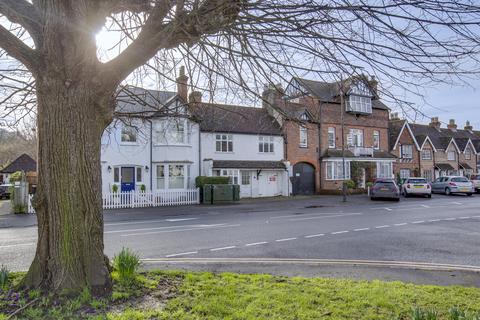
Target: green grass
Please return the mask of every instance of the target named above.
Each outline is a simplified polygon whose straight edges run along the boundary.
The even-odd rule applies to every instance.
[[[437,319],[451,320],[449,309],[454,308],[472,313],[480,312],[480,289],[454,286],[445,287],[412,285],[399,282],[362,281],[276,277],[265,275],[251,275],[171,272],[154,271],[137,276],[135,284],[129,285],[115,280],[115,290],[112,300],[96,300],[86,291],[75,299],[65,300],[41,297],[37,303],[20,314],[19,319],[172,319],[292,319],[366,319],[408,320],[413,319],[413,310],[434,310],[438,315]],[[26,304],[32,297],[40,297],[37,290],[21,297]],[[0,294],[0,320],[7,318],[2,312],[5,303]],[[13,283],[21,277],[17,274],[12,274]]]

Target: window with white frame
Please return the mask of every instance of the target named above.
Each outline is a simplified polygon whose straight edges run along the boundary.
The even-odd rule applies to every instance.
[[[344,179],[343,161],[339,160],[341,161],[327,161],[326,164],[326,179],[329,180],[346,180],[350,179],[350,161],[345,161],[345,177]]]
[[[393,174],[393,167],[391,162],[377,162],[377,178],[392,178]]]
[[[401,156],[399,156],[403,159],[412,159],[413,157],[413,145],[401,145]]]
[[[185,188],[185,166],[183,165],[169,165],[169,176],[168,185],[169,189],[181,189]]]
[[[430,149],[423,149],[421,155],[422,153],[422,160],[432,160],[432,150]]]
[[[348,146],[363,147],[363,130],[361,129],[350,129],[347,138],[347,142]]]
[[[142,167],[136,167],[136,181],[137,183],[141,183],[142,181]]]
[[[218,172],[220,176],[229,177],[229,183],[234,184],[239,184],[239,170],[235,169],[222,169]]]
[[[259,136],[259,152],[262,153],[273,153],[274,151],[274,137],[272,136]]]
[[[347,103],[347,111],[363,113],[372,113],[372,93],[369,87],[362,81],[358,81],[352,85],[350,90],[348,94]]]
[[[158,189],[164,189],[166,188],[165,177],[165,165],[157,165],[156,168],[156,176],[157,184],[156,182],[157,188]]]
[[[456,159],[456,152],[454,151],[448,151],[447,154],[447,160],[450,161],[455,161]]]
[[[380,132],[376,130],[374,130],[373,133],[373,148],[378,150],[379,148],[380,150]]]
[[[230,134],[216,134],[215,137],[216,152],[233,152],[233,136]]]
[[[400,178],[403,179],[407,179],[411,176],[411,172],[410,169],[401,169],[399,173],[400,173]]]
[[[468,148],[465,151],[465,159],[467,160],[471,160],[472,155],[472,151],[471,151],[470,147],[466,147]]]
[[[114,181],[115,183],[119,183],[120,181],[120,168],[118,167],[114,167]]]
[[[181,119],[165,118],[167,119],[157,120],[153,122],[153,138],[154,144],[160,145],[171,144],[177,145],[189,143],[190,138],[188,122],[186,119]]]
[[[329,127],[328,130],[328,147],[331,148],[335,148],[336,146],[336,140],[335,127]]]
[[[308,147],[308,131],[306,127],[302,126],[300,126],[299,129],[299,143],[300,147]]]
[[[121,134],[121,142],[126,143],[133,143],[137,142],[137,130],[135,127],[124,124],[122,125]]]
[[[241,184],[244,185],[250,185],[251,183],[251,178],[250,171],[242,170],[241,173]]]
[[[424,170],[423,172],[423,176],[428,182],[432,182],[433,180],[433,171],[431,170]]]

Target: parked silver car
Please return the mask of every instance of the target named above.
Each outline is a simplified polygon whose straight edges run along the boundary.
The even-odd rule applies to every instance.
[[[474,192],[474,187],[472,182],[465,177],[459,176],[447,176],[445,177],[440,177],[435,180],[431,185],[433,193],[443,193],[447,195],[454,194],[462,193],[468,195],[466,196],[471,196]]]
[[[477,193],[480,193],[480,175],[476,174],[478,175],[471,175],[470,177],[470,181],[472,182]]]
[[[371,200],[381,199],[392,199],[398,201],[400,200],[400,190],[399,188],[393,179],[377,179],[374,183],[370,191],[370,196]]]

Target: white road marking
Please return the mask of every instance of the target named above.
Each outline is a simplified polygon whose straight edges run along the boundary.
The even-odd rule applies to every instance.
[[[193,228],[198,227],[203,228],[208,227],[212,227],[224,225],[227,223],[223,223],[221,224],[202,224],[182,225],[169,226],[157,227],[148,228],[128,229],[112,230],[103,232],[106,234],[118,233],[133,232],[143,231],[162,230],[166,229],[183,228],[189,228],[187,227]]]
[[[322,213],[311,213],[283,215],[279,216],[273,216],[268,218],[271,219],[276,219],[297,218],[301,218],[306,217],[319,216],[327,218],[340,216],[348,216],[354,214],[354,215],[363,214],[361,213],[356,213],[332,212],[324,212]]]
[[[352,230],[356,232],[361,231],[366,231],[371,229],[369,228],[361,228],[357,229]]]
[[[320,237],[324,236],[326,234],[312,234],[314,235],[309,235],[305,236],[305,238],[309,238]]]
[[[462,205],[462,203],[458,202],[450,202],[453,204]]]
[[[392,211],[393,209],[387,207],[383,208],[388,211]]]
[[[415,221],[410,223],[414,224],[418,224],[426,222],[424,221]]]
[[[135,221],[117,222],[106,223],[105,226],[109,226],[124,225],[129,225],[144,224],[148,224],[160,222],[164,222],[167,220],[163,219],[156,219],[154,220],[149,220]]]
[[[165,221],[170,222],[177,222],[184,221],[195,220],[199,218],[178,218],[176,219],[165,219]]]
[[[231,249],[236,248],[236,246],[226,246],[228,247],[223,247],[210,249],[210,251],[219,251]]]
[[[223,225],[205,227],[189,228],[182,229],[166,230],[138,233],[124,234],[120,235],[123,237],[136,236],[148,235],[166,233],[193,231],[195,231],[210,230],[224,228],[236,227],[240,226],[240,224],[232,225],[227,225],[221,224]]]
[[[288,219],[288,221],[301,221],[317,219],[331,218],[348,216],[359,215],[363,215],[363,213],[350,213],[348,214],[342,214],[326,216],[320,216],[306,217],[298,218]]]
[[[277,242],[282,242],[296,240],[297,238],[295,237],[291,237],[293,238],[287,238],[275,240]]]
[[[446,218],[442,220],[446,221],[453,221],[457,219],[455,218]]]
[[[430,206],[426,205],[420,205],[425,208],[430,208]]]
[[[391,227],[388,225],[383,225],[381,226],[377,226],[374,228],[378,229]]]
[[[394,226],[404,226],[408,224],[409,223],[396,223],[398,224],[394,224]]]
[[[33,242],[31,243],[16,244],[8,245],[4,245],[0,246],[0,249],[7,248],[15,247],[20,246],[29,246],[37,244]]]
[[[259,245],[268,244],[268,242],[254,242],[256,243],[251,243],[244,245],[248,247],[249,246],[254,246]]]
[[[480,218],[480,215],[476,215],[478,216],[472,216],[472,218]]]
[[[187,252],[174,254],[166,255],[167,258],[172,257],[187,255],[197,254],[199,252],[195,251],[191,251],[193,252]]]
[[[440,219],[434,219],[430,220],[427,221],[431,222],[438,222],[442,220]]]
[[[333,235],[347,233],[350,231],[339,231],[338,232],[334,232],[330,233]]]
[[[460,217],[457,219],[463,219],[461,220],[470,219],[470,217],[468,216],[463,216],[465,217]]]

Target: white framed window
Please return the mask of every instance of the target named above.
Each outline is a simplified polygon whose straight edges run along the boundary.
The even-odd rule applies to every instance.
[[[374,130],[373,133],[373,148],[377,150],[380,149],[380,132],[378,130]]]
[[[428,182],[432,182],[433,180],[433,171],[431,170],[424,170],[423,172],[423,176]]]
[[[336,146],[336,140],[335,127],[329,127],[328,130],[328,147],[331,148],[335,148]]]
[[[185,166],[183,165],[169,165],[168,189],[181,189],[185,188]]]
[[[114,181],[115,183],[119,183],[120,181],[120,169],[119,167],[115,167],[113,168],[114,174]]]
[[[403,179],[407,179],[411,176],[411,172],[410,169],[401,169],[399,173],[400,173],[400,178]]]
[[[220,170],[220,176],[223,176],[231,178],[229,182],[232,184],[239,184],[239,170],[235,169],[224,169]]]
[[[391,162],[377,162],[377,178],[392,178],[393,176],[393,166]]]
[[[167,119],[157,120],[152,123],[153,129],[153,138],[154,144],[159,145],[168,145],[166,144],[178,145],[190,143],[190,137],[188,121],[185,119],[181,119],[165,118]]]
[[[413,145],[401,145],[401,158],[404,159],[412,159],[413,157]]]
[[[455,161],[456,159],[456,152],[454,151],[448,151],[447,156],[447,160],[450,161]]]
[[[244,185],[250,185],[251,183],[251,178],[250,171],[242,170],[241,173],[241,184]]]
[[[472,154],[471,150],[468,146],[467,149],[465,151],[465,159],[467,160],[471,160]]]
[[[273,153],[274,151],[274,137],[272,136],[259,136],[259,152],[262,153]]]
[[[430,149],[423,149],[422,152],[422,160],[432,160],[432,150]]]
[[[142,167],[136,167],[136,181],[137,183],[141,183],[142,181]]]
[[[364,143],[363,134],[363,130],[361,129],[349,129],[349,132],[347,136],[347,144],[348,146],[363,147]]]
[[[121,142],[124,143],[136,143],[137,141],[137,130],[135,127],[124,124],[122,125],[121,134]]]
[[[372,112],[372,98],[370,97],[355,95],[350,95],[347,100],[347,111],[354,112],[371,114]]]
[[[216,134],[215,136],[215,140],[216,152],[233,152],[233,136],[230,134]]]
[[[166,189],[165,176],[165,165],[157,165],[156,168],[156,177],[157,181],[156,186],[157,184],[157,189]]]
[[[299,143],[300,147],[308,147],[308,131],[306,127],[302,126],[300,126],[299,129]]]
[[[350,178],[350,161],[345,161],[345,179],[343,176],[343,161],[339,160],[341,161],[327,161],[326,164],[326,179],[329,180],[349,180]]]

